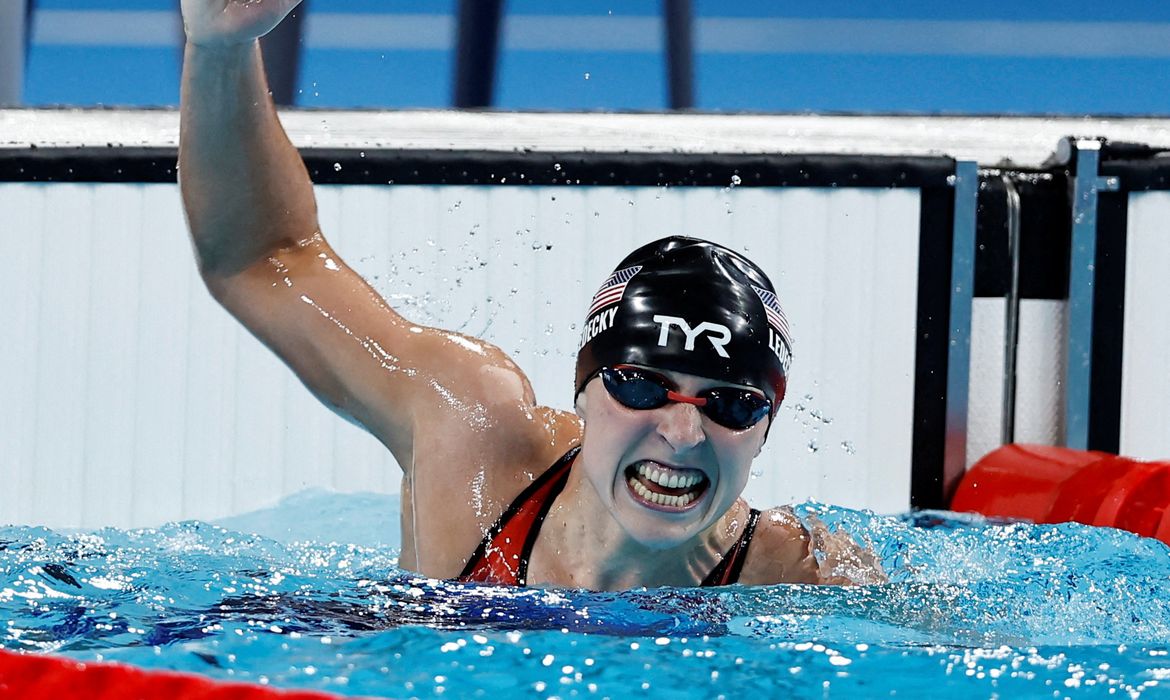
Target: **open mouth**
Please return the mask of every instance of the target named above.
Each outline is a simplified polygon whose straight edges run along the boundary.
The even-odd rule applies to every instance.
[[[656,462],[644,460],[627,467],[625,475],[628,486],[635,499],[657,510],[681,511],[693,506],[702,496],[711,483],[701,470],[665,466]]]

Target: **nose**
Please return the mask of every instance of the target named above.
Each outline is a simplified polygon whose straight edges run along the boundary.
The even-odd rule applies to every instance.
[[[676,452],[681,452],[696,446],[705,440],[705,434],[702,427],[701,415],[697,406],[685,403],[677,403],[673,402],[655,411],[659,414],[658,432]]]

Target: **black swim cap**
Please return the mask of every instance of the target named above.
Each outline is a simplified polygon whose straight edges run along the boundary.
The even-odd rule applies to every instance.
[[[640,247],[623,259],[595,295],[586,316],[576,366],[576,391],[579,395],[588,381],[604,367],[628,363],[696,375],[760,389],[772,400],[774,412],[783,398],[792,354],[790,331],[771,282],[759,267],[739,253],[714,243],[675,235]]]

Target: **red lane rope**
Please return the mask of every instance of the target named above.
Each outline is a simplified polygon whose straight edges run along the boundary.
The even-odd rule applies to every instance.
[[[0,698],[18,698],[22,700],[319,700],[339,700],[339,696],[315,691],[285,691],[243,683],[225,683],[190,674],[165,671],[149,671],[113,663],[82,662],[61,657],[11,653],[0,650]]]

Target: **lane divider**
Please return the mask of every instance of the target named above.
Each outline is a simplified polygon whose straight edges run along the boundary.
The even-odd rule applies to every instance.
[[[57,656],[33,654],[21,654],[0,650],[0,697],[27,700],[339,700],[341,696],[315,691],[286,691],[253,684],[220,682],[193,674],[164,671],[150,671],[115,663],[84,662]]]
[[[1170,461],[1146,462],[1100,452],[1075,450],[1061,447],[1012,444],[993,450],[969,469],[960,483],[951,504],[952,510],[1045,523],[1077,522],[1126,530],[1170,544]]]

